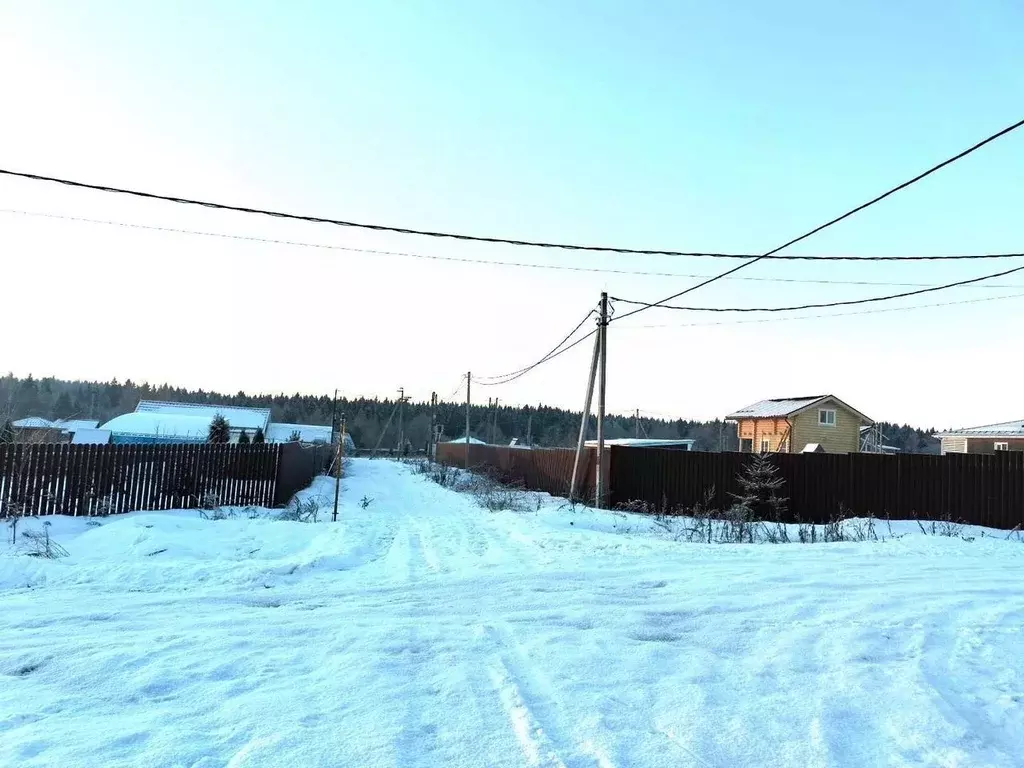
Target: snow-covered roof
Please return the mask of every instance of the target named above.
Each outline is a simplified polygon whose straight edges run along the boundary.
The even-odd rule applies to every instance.
[[[135,435],[157,437],[190,438],[207,439],[213,416],[190,414],[137,412],[137,411],[118,416],[104,424],[101,429],[120,435]]]
[[[27,428],[34,429],[41,429],[56,428],[52,421],[39,417],[33,416],[11,421],[13,427],[23,429]]]
[[[95,429],[99,424],[98,420],[75,419],[62,419],[50,420],[33,416],[13,421],[12,426],[19,428],[46,429],[58,429],[67,432],[75,432],[81,429]]]
[[[964,428],[934,434],[935,438],[952,437],[1009,437],[1024,438],[1024,419],[1014,421]]]
[[[265,432],[265,436],[268,442],[285,442],[289,441],[293,432],[298,431],[302,442],[330,442],[332,438],[332,430],[330,426],[281,423],[270,423]]]
[[[733,420],[757,418],[780,418],[790,416],[812,407],[824,401],[831,400],[843,406],[866,422],[873,421],[833,395],[822,395],[769,399],[760,401],[740,409],[732,414],[728,415],[726,419]]]
[[[97,429],[90,429],[79,429],[75,431],[72,440],[72,444],[100,444],[104,445],[109,443],[111,438],[111,433],[109,430]]]
[[[614,439],[605,439],[605,445],[636,447],[651,447],[670,446],[687,445],[691,446],[697,441],[694,439],[657,439],[635,438],[618,438]],[[589,440],[585,442],[585,446],[597,446],[597,440]]]
[[[475,438],[470,437],[468,440],[468,444],[479,445],[486,445],[485,442]],[[468,438],[464,437],[457,438],[446,442],[452,444],[466,443]]]
[[[207,419],[207,425],[218,413],[227,420],[232,430],[246,429],[252,431],[260,427],[266,432],[269,423],[270,408],[250,408],[209,404],[149,401],[143,400],[138,403],[135,413],[146,413],[202,417]]]
[[[70,432],[76,432],[80,430],[95,429],[99,426],[99,420],[77,419],[58,419],[53,422],[54,427]]]

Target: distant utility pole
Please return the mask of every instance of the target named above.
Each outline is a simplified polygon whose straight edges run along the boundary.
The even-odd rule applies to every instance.
[[[467,372],[466,385],[465,441],[465,469],[469,471],[470,465],[470,433],[471,389],[471,372]]]
[[[338,424],[337,419],[338,397],[338,391],[336,387],[334,394],[332,414],[331,435],[331,443],[333,444],[336,437]]]
[[[404,387],[399,387],[399,400],[398,404],[399,410],[398,437],[398,446],[399,456],[403,455],[405,446],[404,425],[404,403],[405,399],[404,394]]]
[[[498,398],[494,398],[492,420],[490,432],[490,438],[489,442],[493,445],[496,441],[498,410]]]
[[[343,470],[345,426],[345,417],[342,413],[341,420],[341,425],[336,456],[336,484],[334,500],[334,508],[332,518],[332,522],[337,522],[338,514],[340,491]]]
[[[600,340],[600,350],[597,419],[597,444],[596,487],[596,500],[595,504],[598,509],[603,508],[605,497],[604,455],[604,424],[606,404],[607,340],[608,312],[608,295],[605,291],[601,293],[600,316],[598,330],[598,336]]]
[[[640,411],[637,407],[635,417],[635,435],[636,439],[640,439]]]
[[[528,420],[526,436],[526,443],[528,446],[532,446],[532,418],[533,414],[531,410],[528,414]]]
[[[430,422],[430,430],[427,449],[428,456],[428,460],[433,460],[435,451],[436,435],[436,418],[437,396],[437,392],[431,392]]]

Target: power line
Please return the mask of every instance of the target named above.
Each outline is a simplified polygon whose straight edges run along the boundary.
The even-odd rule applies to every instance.
[[[663,304],[655,304],[634,300],[614,298],[615,301],[635,305],[639,305],[643,308],[657,307],[665,309],[700,312],[782,312],[865,304],[892,300],[964,286],[1024,271],[1023,265],[1005,271],[931,287],[882,296],[832,302],[807,304],[784,307],[742,307],[738,308],[708,307],[693,307]],[[635,315],[635,311],[624,316]]]
[[[594,335],[598,332],[597,327],[585,335],[566,347],[543,358],[537,362],[521,371],[516,375],[503,381],[481,382],[481,386],[495,386],[510,383],[525,375],[533,370],[540,365],[549,361],[563,354]]]
[[[478,377],[478,383],[484,386],[491,386],[499,384],[507,383],[507,381],[493,381],[497,379],[506,379],[509,381],[524,375],[546,361],[560,354],[559,349],[575,335],[591,316],[595,314],[595,310],[591,309],[575,327],[560,342],[538,361],[524,368],[498,375],[492,376],[484,376]],[[490,384],[481,380],[491,380]],[[582,338],[588,338],[590,334],[589,335]]]
[[[58,184],[75,188],[132,196],[140,198],[296,221],[418,236],[495,244],[576,251],[619,253],[625,254],[687,257],[704,257],[734,259],[827,260],[882,261],[908,260],[908,257],[881,256],[803,256],[797,255],[775,256],[775,253],[859,211],[1001,136],[1023,125],[1022,121],[996,134],[957,156],[827,224],[767,254],[756,254],[633,248],[598,245],[588,245],[483,236],[350,221],[236,205],[90,183],[74,180],[0,168],[0,175]],[[1002,258],[1009,256],[1004,254],[973,254],[969,255],[910,257],[914,260],[973,259]]]
[[[908,180],[890,189],[866,202],[755,258],[652,304],[646,304],[621,316],[619,320],[664,304],[683,295],[690,293],[733,274],[775,254],[820,232],[858,213],[976,151],[986,145],[1024,125],[1024,120],[1020,120]]]
[[[1017,293],[1008,295],[917,305],[897,307],[889,307],[846,312],[780,317],[771,317],[740,320],[735,320],[689,323],[637,325],[629,325],[619,326],[620,330],[635,330],[669,328],[707,327],[746,324],[757,324],[843,317],[897,312],[971,304],[1020,298],[1024,298],[1024,293]]]
[[[710,277],[706,275],[687,273],[583,267],[558,264],[545,264],[435,255],[403,251],[396,251],[300,241],[151,225],[5,208],[0,212],[31,217],[38,217],[135,229],[298,247],[449,262],[600,274],[615,274],[633,276],[673,277],[699,279]],[[935,284],[924,283],[772,277],[740,276],[726,279],[756,282],[829,285],[847,285],[889,287],[928,287]],[[818,260],[873,260],[892,261],[1004,259],[1024,256],[1024,252],[1010,253],[937,256],[877,257],[836,256],[792,257]],[[985,285],[981,288],[1024,288],[1024,285],[996,286]]]

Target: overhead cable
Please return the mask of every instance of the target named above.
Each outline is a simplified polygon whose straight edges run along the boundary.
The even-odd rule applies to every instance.
[[[842,214],[816,227],[757,257],[724,272],[664,298],[654,303],[647,303],[619,317],[618,321],[655,307],[661,306],[668,302],[725,278],[808,238],[868,208],[927,177],[941,169],[967,156],[988,144],[1024,125],[1024,120],[1020,120],[978,142],[970,147],[943,161],[925,171]]]
[[[0,208],[3,213],[145,230],[261,243],[266,244],[428,260],[434,261],[599,274],[704,279],[712,276],[688,273],[583,267],[561,264],[544,264],[417,253],[301,241],[142,224],[6,208]],[[826,285],[849,285],[891,287],[930,287],[929,283],[775,277],[765,276],[737,276],[726,279],[740,281]],[[791,257],[824,261],[859,261],[863,260],[894,261],[1007,259],[1024,256],[1023,252],[935,256],[878,257],[832,256]],[[994,286],[984,285],[983,288],[1024,288],[1024,286]]]
[[[699,312],[782,312],[865,304],[892,300],[964,286],[1024,271],[1024,264],[1008,270],[936,286],[882,296],[851,300],[816,303],[779,307],[701,307],[672,305],[660,303],[656,304],[635,300],[613,297],[614,301],[648,308],[656,306],[665,309]],[[625,317],[637,312],[633,311],[623,316]]]

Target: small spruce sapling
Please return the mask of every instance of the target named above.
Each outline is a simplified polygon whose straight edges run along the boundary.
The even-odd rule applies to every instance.
[[[230,427],[229,423],[223,415],[217,414],[212,421],[209,428],[208,437],[208,443],[225,444],[230,442]]]
[[[258,427],[256,430],[252,439],[252,444],[264,444],[266,441],[265,435],[262,427]]]
[[[241,445],[247,445],[251,443],[250,437],[245,429],[240,432],[238,443]]]

